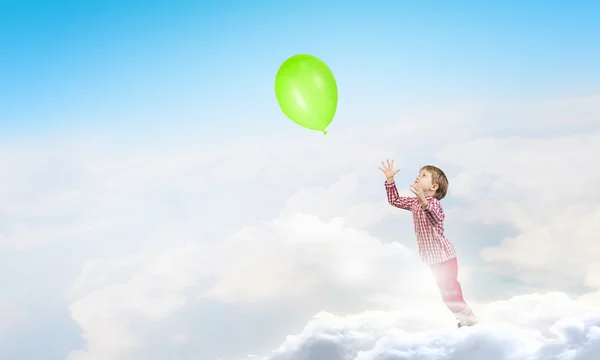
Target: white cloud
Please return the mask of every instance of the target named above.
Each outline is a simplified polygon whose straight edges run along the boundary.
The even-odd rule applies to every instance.
[[[302,359],[321,360],[472,360],[480,359],[501,360],[517,359],[530,360],[568,359],[573,360],[594,360],[600,347],[600,307],[585,307],[559,293],[542,295],[520,296],[507,301],[494,302],[479,309],[482,322],[473,328],[447,329],[437,311],[431,312],[417,308],[389,312],[377,311],[345,316],[338,316],[325,312],[317,314],[305,327],[300,334],[288,336],[285,342],[264,359],[273,360],[298,360]]]
[[[517,280],[539,283],[558,289],[572,283],[591,286],[592,292],[579,298],[575,307],[598,300],[597,252],[593,246],[598,223],[598,193],[594,187],[600,176],[593,164],[597,163],[598,135],[592,132],[552,138],[481,138],[482,134],[502,128],[509,132],[548,126],[555,130],[568,126],[565,115],[578,113],[580,124],[592,126],[597,113],[596,98],[549,106],[548,117],[525,122],[541,105],[508,108],[504,112],[484,104],[411,112],[391,121],[387,119],[364,128],[318,136],[305,131],[263,141],[248,137],[221,144],[192,145],[183,143],[164,148],[120,149],[104,154],[102,144],[64,144],[49,151],[45,144],[35,145],[16,159],[13,147],[0,151],[1,248],[6,253],[61,245],[81,257],[82,272],[74,284],[56,284],[68,288],[71,316],[81,330],[86,345],[70,353],[69,360],[134,359],[181,349],[181,359],[220,356],[227,360],[252,352],[264,354],[281,342],[284,334],[297,332],[310,316],[324,310],[338,314],[325,321],[324,329],[334,320],[339,329],[353,328],[348,321],[371,324],[333,337],[350,337],[344,350],[364,349],[363,360],[382,350],[392,359],[411,344],[398,345],[396,327],[407,331],[423,345],[414,349],[440,349],[430,337],[453,330],[454,322],[442,303],[426,267],[417,260],[410,215],[387,205],[378,161],[390,157],[400,166],[399,184],[408,183],[423,163],[439,164],[451,177],[451,189],[445,206],[450,224],[468,229],[470,221],[512,226],[518,234],[501,243],[482,250],[477,233],[462,242],[481,250],[485,262],[513,265]],[[531,310],[516,300],[485,305],[468,298],[483,318],[501,313],[514,327],[537,321],[540,329],[565,316],[581,316],[582,312],[557,310],[545,303],[549,310]],[[470,259],[469,273],[461,266],[461,280],[468,295],[478,285],[471,275],[485,270]],[[455,335],[438,339],[459,350],[468,348],[470,339]],[[505,123],[485,123],[490,116],[512,115]],[[379,224],[392,216],[394,230],[381,231]],[[499,333],[497,341],[517,341],[509,332]],[[546,344],[545,340],[522,335],[528,344]],[[339,350],[328,338],[321,342],[325,348]],[[389,240],[410,244],[411,250]],[[373,236],[376,230],[385,234],[381,238]],[[389,311],[363,313],[367,309]],[[518,343],[508,349],[523,349]],[[556,294],[553,301],[564,301]]]
[[[248,228],[221,243],[213,257],[217,260],[213,268],[219,280],[218,286],[208,294],[229,301],[256,301],[272,298],[317,296],[327,286],[336,286],[353,290],[354,299],[348,301],[358,301],[360,297],[375,295],[380,291],[389,294],[395,292],[412,294],[418,287],[418,279],[424,276],[415,255],[399,244],[383,244],[365,232],[345,226],[343,217],[325,222],[311,215],[297,214],[254,228]],[[410,273],[414,275],[403,276]]]
[[[302,202],[302,197],[292,196],[304,205],[291,201],[278,218],[257,226],[247,227],[209,247],[188,246],[159,255],[147,252],[125,257],[100,260],[87,263],[70,293],[72,318],[79,323],[88,342],[88,352],[73,351],[68,360],[92,359],[109,356],[116,359],[135,350],[143,351],[144,335],[135,330],[147,321],[158,323],[177,311],[194,311],[192,307],[206,300],[220,301],[235,306],[239,304],[269,302],[280,304],[292,302],[308,314],[318,310],[323,306],[341,306],[347,309],[358,309],[362,306],[388,307],[420,302],[425,295],[431,303],[440,301],[431,277],[414,253],[396,243],[384,244],[364,230],[352,228],[352,218],[334,217],[336,205],[340,211],[346,208],[345,196],[354,196],[359,190],[356,186],[348,186],[348,178],[358,182],[356,176],[344,177],[319,197],[321,202]],[[369,203],[355,205],[348,213],[355,216],[361,208],[368,208]],[[341,291],[349,297],[341,302],[334,297]],[[318,211],[328,204],[330,211]],[[165,340],[165,345],[181,340]],[[180,339],[180,334],[173,334],[170,338]],[[320,193],[319,189],[313,189],[315,194]]]
[[[299,190],[288,199],[282,214],[285,218],[289,214],[301,213],[314,215],[326,219],[337,217],[342,217],[355,229],[362,229],[376,224],[384,217],[398,213],[387,202],[383,188],[382,181],[374,187],[358,174],[354,173],[341,176],[338,182],[327,187],[320,187],[316,186]],[[380,198],[380,201],[368,201],[374,198]]]
[[[183,307],[188,300],[183,292],[196,285],[206,273],[205,265],[207,261],[205,250],[196,244],[173,248],[167,253],[148,253],[120,258],[93,261],[86,264],[84,270],[71,292],[71,311],[73,318],[81,327],[88,346],[88,352],[73,351],[68,360],[75,359],[118,358],[123,351],[144,345],[131,326],[139,315],[151,322],[159,322]],[[173,340],[180,343],[183,339],[180,334],[175,334]]]
[[[26,318],[26,314],[24,314],[23,309],[20,305],[16,303],[11,299],[6,300],[2,299],[4,300],[0,300],[0,335],[5,336],[11,332],[11,328],[17,325]]]
[[[598,142],[600,136],[596,133],[583,135],[534,140],[522,138],[492,139],[482,139],[444,149],[442,156],[446,161],[454,164],[462,173],[452,181],[452,194],[462,202],[455,214],[471,221],[507,224],[516,230],[517,234],[506,239],[500,244],[482,249],[481,254],[486,261],[512,264],[523,281],[541,281],[559,286],[568,282],[577,281],[588,286],[598,286],[594,269],[600,252],[595,235],[600,231],[600,194],[593,184],[600,182],[600,170],[590,164],[599,163]]]

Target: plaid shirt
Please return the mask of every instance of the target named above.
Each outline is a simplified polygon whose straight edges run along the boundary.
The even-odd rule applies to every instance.
[[[437,198],[433,197],[426,197],[429,205],[424,210],[418,200],[414,197],[400,197],[395,182],[389,183],[385,183],[388,201],[392,205],[402,209],[411,211],[413,215],[413,222],[416,235],[420,258],[424,262],[428,264],[440,263],[456,257],[455,248],[444,235],[444,230],[443,223],[445,216],[441,204]]]

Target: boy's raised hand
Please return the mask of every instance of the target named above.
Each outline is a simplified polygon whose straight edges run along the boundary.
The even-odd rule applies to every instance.
[[[387,166],[382,160],[381,164],[383,165],[379,169],[385,174],[386,178],[389,182],[393,181],[394,176],[401,170],[397,169],[399,170],[394,170],[393,167],[394,162],[392,159],[391,164],[389,160],[385,160],[387,161]]]
[[[410,191],[414,194],[415,194],[418,200],[424,202],[426,202],[426,200],[423,189],[422,189],[421,185],[417,184],[413,184],[411,185],[410,186]]]
[[[421,185],[415,183],[410,186],[410,191],[414,194],[415,194],[417,199],[423,208],[423,209],[427,209],[428,203],[425,197],[424,192],[421,186]]]

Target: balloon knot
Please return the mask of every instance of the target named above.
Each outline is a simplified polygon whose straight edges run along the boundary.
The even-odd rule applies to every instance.
[[[325,130],[323,130],[323,134],[326,135],[327,133],[327,131]]]

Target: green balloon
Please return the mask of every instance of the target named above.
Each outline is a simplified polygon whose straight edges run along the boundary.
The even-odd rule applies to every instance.
[[[326,134],[325,128],[332,122],[336,112],[338,100],[338,91],[336,82],[332,72],[324,62],[313,56],[305,54],[299,54],[289,58],[280,66],[275,79],[275,94],[280,107],[284,114],[292,121],[308,129],[321,131]]]

